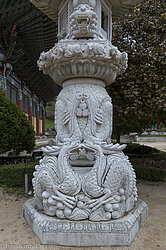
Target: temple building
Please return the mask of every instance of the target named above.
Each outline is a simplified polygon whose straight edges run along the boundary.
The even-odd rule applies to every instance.
[[[14,103],[24,112],[31,123],[33,125],[36,136],[40,136],[45,134],[45,106],[44,102],[37,97],[26,85],[25,83],[20,81],[19,79],[12,70],[12,65],[8,63],[4,63],[0,62],[0,87],[5,94],[7,98],[11,100]]]
[[[55,85],[55,84],[51,78],[42,74],[39,70],[36,63],[40,53],[48,50],[54,45],[57,34],[57,24],[32,5],[29,0],[0,0],[0,87],[7,97],[20,107],[20,108],[27,116],[27,117],[33,126],[36,136],[45,135],[45,109],[47,102],[59,93],[60,87]]]

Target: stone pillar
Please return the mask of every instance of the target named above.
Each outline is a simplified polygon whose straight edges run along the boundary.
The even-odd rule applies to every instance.
[[[36,117],[36,135],[39,136],[39,104],[37,104]]]
[[[47,52],[42,52],[38,61],[38,66],[44,73],[49,75],[62,89],[57,98],[55,109],[55,129],[57,133],[55,146],[48,146],[42,149],[45,156],[35,168],[33,183],[35,198],[24,205],[24,216],[30,225],[34,224],[34,213],[38,213],[33,229],[43,244],[54,244],[74,246],[99,246],[108,245],[112,246],[129,245],[147,216],[147,205],[143,202],[138,200],[135,172],[127,156],[124,155],[123,150],[127,145],[111,144],[112,124],[112,101],[105,88],[113,82],[117,76],[125,72],[127,65],[127,56],[125,52],[121,53],[111,42],[111,32],[108,27],[112,25],[111,18],[112,9],[116,9],[116,4],[121,5],[121,1],[111,0],[72,0],[68,1],[61,5],[58,15],[60,23],[59,28],[59,42]],[[30,0],[48,12],[48,6],[52,9],[58,1]],[[45,131],[45,112],[43,108],[43,135]],[[61,228],[54,231],[60,219],[62,224]],[[103,11],[105,16],[103,26],[100,17]],[[45,223],[45,227],[41,230],[41,221]],[[52,219],[46,216],[56,217]],[[73,226],[76,231],[73,233]],[[110,1],[110,5],[105,4]]]
[[[22,91],[21,87],[19,87],[18,92],[17,101],[18,107],[22,110],[23,107],[22,102]]]
[[[43,107],[42,118],[42,134],[45,135],[45,107]]]
[[[29,102],[28,111],[28,115],[30,123],[32,124],[32,99],[33,98],[29,97]]]

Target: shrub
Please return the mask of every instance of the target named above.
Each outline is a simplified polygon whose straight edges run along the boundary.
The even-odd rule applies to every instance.
[[[157,155],[157,158],[147,157],[145,158],[141,157],[143,158],[139,157],[131,157],[130,160],[132,164],[133,165],[135,166],[136,165],[146,168],[150,168],[165,169],[166,171],[166,158],[160,159]]]
[[[138,144],[136,143],[128,143],[126,148],[122,151],[126,154],[141,154],[145,155],[150,154],[155,154],[160,152],[160,150],[147,146]]]
[[[161,151],[155,148],[154,148],[147,146],[134,143],[128,143],[126,148],[122,151],[127,155],[128,155],[133,164],[137,163],[138,160],[138,165],[143,166],[151,167],[160,168],[166,169],[166,160],[166,152]]]
[[[160,181],[164,182],[166,178],[166,171],[162,169],[153,168],[149,168],[136,165],[132,166],[134,167],[136,174],[137,178],[139,178],[144,179],[148,181],[152,181],[155,182]]]
[[[135,170],[138,179],[139,178],[144,179],[148,181],[164,181],[166,177],[166,153],[154,148],[147,146],[134,143],[128,143],[126,149],[125,147],[124,153],[128,155],[131,162]]]
[[[0,154],[13,150],[14,151],[15,151],[17,155],[18,153],[25,150],[29,152],[34,149],[35,141],[35,136],[34,132],[33,127],[28,120],[26,116],[20,109],[20,108],[11,101],[7,99],[3,92],[0,89]]]
[[[34,158],[30,156],[3,156],[1,157],[0,158],[0,168],[2,164],[3,165],[16,164],[22,163],[25,163],[34,161]]]
[[[28,184],[29,188],[32,188],[32,183],[33,173],[35,170],[35,165],[37,165],[37,162],[30,162],[32,163],[16,164],[12,165],[8,165],[0,166],[0,185],[2,186],[4,185],[9,188],[21,187],[24,188],[25,182],[25,174],[28,174]]]

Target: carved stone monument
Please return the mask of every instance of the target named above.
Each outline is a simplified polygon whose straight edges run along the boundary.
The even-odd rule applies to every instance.
[[[111,144],[112,122],[112,104],[110,96],[106,92],[105,87],[113,82],[119,74],[123,73],[127,67],[127,56],[125,52],[121,53],[111,42],[112,33],[112,11],[117,10],[113,3],[119,1],[89,0],[62,1],[58,11],[59,21],[59,32],[58,36],[59,42],[47,52],[42,52],[38,61],[39,69],[53,78],[55,82],[63,87],[58,97],[55,108],[56,146],[42,148],[45,156],[36,167],[33,180],[34,198],[25,203],[23,209],[24,216],[43,244],[54,244],[74,246],[84,246],[129,245],[131,241],[147,217],[147,205],[137,197],[136,176],[127,156],[122,152],[126,145]],[[46,13],[53,16],[53,11],[49,13],[49,5],[52,11],[56,1],[32,0],[35,5]]]

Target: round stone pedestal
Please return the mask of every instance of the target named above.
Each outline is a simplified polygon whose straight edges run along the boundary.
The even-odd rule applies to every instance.
[[[42,211],[38,211],[35,206],[35,199],[31,199],[26,201],[23,207],[23,215],[26,220],[31,227],[33,231],[37,236],[40,240],[42,244],[50,244],[68,246],[125,246],[129,246],[131,242],[142,225],[147,217],[148,213],[148,207],[146,203],[140,200],[139,199],[137,203],[133,210],[131,211],[125,216],[119,219],[103,222],[80,221],[76,221],[62,220],[52,217],[45,215]]]

